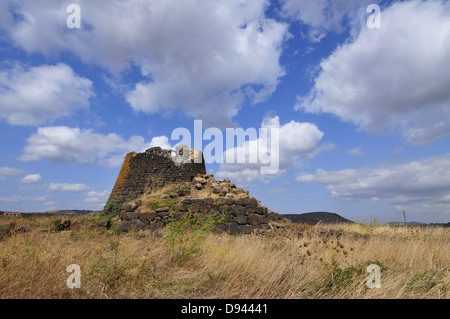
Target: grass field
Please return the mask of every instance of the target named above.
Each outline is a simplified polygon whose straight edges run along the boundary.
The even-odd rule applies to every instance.
[[[282,299],[327,298],[437,298],[449,299],[450,295],[450,229],[440,228],[350,224],[327,226],[310,226],[294,224],[284,224],[285,228],[267,235],[234,235],[205,233],[200,234],[178,233],[177,243],[168,239],[167,233],[130,233],[117,235],[114,230],[118,220],[112,220],[112,230],[103,230],[94,226],[102,217],[87,215],[66,217],[72,220],[71,230],[53,233],[52,228],[56,217],[11,218],[2,216],[0,226],[4,229],[9,227],[10,222],[15,221],[17,227],[24,227],[29,231],[6,236],[0,240],[0,298],[225,298],[234,299],[247,298]],[[377,264],[381,272],[381,288],[369,289],[366,283],[368,277],[367,266]],[[71,274],[66,268],[72,264],[80,265],[82,287],[69,289],[66,281]],[[174,258],[181,252],[185,254],[182,260]]]

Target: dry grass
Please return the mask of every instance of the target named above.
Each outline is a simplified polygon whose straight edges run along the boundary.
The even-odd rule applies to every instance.
[[[395,227],[381,226],[343,225],[304,227],[302,239],[297,236],[299,225],[267,236],[248,235],[244,236],[215,235],[211,233],[201,242],[197,252],[181,264],[173,263],[165,237],[134,234],[117,235],[112,231],[104,231],[90,227],[97,217],[91,216],[70,217],[74,225],[70,231],[55,233],[49,231],[55,218],[47,217],[17,219],[17,227],[24,226],[31,231],[24,234],[16,234],[0,241],[0,298],[228,298],[232,299],[245,298],[285,299],[298,298],[441,298],[448,299],[450,295],[449,263],[450,259],[450,230],[441,228]],[[381,289],[369,289],[366,285],[366,267],[376,262],[382,269]],[[78,264],[81,268],[81,288],[69,289],[65,283],[70,273],[65,272],[69,264]],[[327,232],[331,228],[342,231],[342,237],[325,237],[321,232]],[[0,226],[7,226],[12,219],[4,217],[0,221]]]

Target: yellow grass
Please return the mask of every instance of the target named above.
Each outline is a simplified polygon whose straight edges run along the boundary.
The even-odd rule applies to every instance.
[[[118,235],[111,230],[105,231],[90,226],[99,218],[95,216],[72,216],[72,230],[58,233],[49,232],[55,217],[24,218],[15,219],[4,217],[0,219],[0,226],[7,227],[12,220],[16,220],[16,227],[25,226],[30,232],[23,234],[16,234],[0,241],[0,298],[228,298],[232,299],[245,298],[285,299],[310,298],[441,298],[448,299],[450,295],[449,263],[450,259],[450,229],[434,228],[346,225],[303,227],[296,225],[286,225],[289,229],[265,236],[251,235],[237,236],[209,234],[200,243],[197,252],[181,264],[173,262],[168,244],[163,235],[139,234],[134,233]],[[381,288],[369,289],[366,284],[367,266],[376,263],[381,267]],[[72,263],[81,267],[81,288],[69,289],[65,283],[70,274],[66,270]],[[319,233],[332,228],[343,232],[342,238],[326,238]],[[298,238],[299,227],[303,232],[303,237]]]

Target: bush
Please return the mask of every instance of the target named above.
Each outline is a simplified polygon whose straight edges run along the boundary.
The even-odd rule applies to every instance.
[[[191,213],[192,212],[188,211],[175,218],[173,215],[166,227],[168,234],[166,238],[169,246],[171,259],[177,264],[181,264],[187,260],[191,256],[199,250],[199,244],[202,239],[215,228],[223,223],[228,218],[228,213],[224,212],[223,213],[213,212],[207,213],[200,217]]]
[[[122,204],[123,206],[124,202],[120,200],[115,200],[108,203],[107,204],[101,214],[102,215],[108,215],[110,214],[119,215],[122,209]]]

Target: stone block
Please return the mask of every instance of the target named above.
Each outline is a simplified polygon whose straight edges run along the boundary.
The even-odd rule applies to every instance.
[[[268,220],[267,216],[251,213],[248,217],[248,223],[251,225],[255,226],[267,223],[268,221]]]
[[[147,222],[153,221],[156,217],[156,212],[144,212],[139,215],[139,219],[142,221],[149,221]]]
[[[139,207],[134,203],[126,203],[122,205],[122,210],[124,210],[126,212],[133,212]]]
[[[242,234],[251,234],[253,231],[253,226],[251,225],[240,225],[238,226],[239,230],[239,233]]]
[[[234,219],[237,224],[242,225],[247,224],[248,219],[247,216],[243,215],[239,215],[234,218]]]
[[[231,222],[233,223],[229,223],[231,224],[226,225],[226,229],[227,233],[231,235],[238,234],[239,232],[239,227],[237,223]]]

